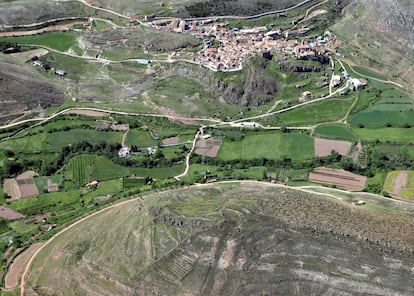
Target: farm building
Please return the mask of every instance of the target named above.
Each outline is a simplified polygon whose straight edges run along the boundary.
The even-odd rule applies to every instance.
[[[258,127],[256,123],[252,122],[243,122],[242,121],[241,126],[248,128],[254,128]]]
[[[341,76],[337,75],[334,75],[332,79],[331,86],[333,87],[337,87],[341,82]]]
[[[35,66],[43,67],[43,65],[42,61],[38,60],[35,60],[31,63]]]
[[[130,155],[131,149],[128,147],[122,147],[118,152],[118,156],[122,158],[128,157]]]
[[[139,64],[148,65],[151,61],[147,59],[137,59],[137,61]]]
[[[362,88],[364,87],[362,83],[359,79],[355,78],[351,78],[350,80],[351,84],[350,88],[355,91],[358,90],[364,89]]]
[[[64,76],[68,73],[66,71],[62,70],[55,70],[55,74],[59,76]]]

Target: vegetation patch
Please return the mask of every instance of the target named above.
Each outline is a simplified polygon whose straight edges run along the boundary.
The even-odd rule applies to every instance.
[[[49,148],[60,149],[66,146],[76,143],[83,142],[87,142],[93,145],[96,144],[100,144],[105,141],[107,143],[113,144],[117,143],[121,143],[122,137],[122,133],[113,131],[101,131],[93,129],[72,129],[67,131],[61,131],[47,134],[47,143]]]
[[[114,163],[110,160],[107,158],[103,156],[98,156],[95,161],[92,169],[92,173],[93,179],[102,180],[106,180],[118,178],[123,177],[129,175],[129,171],[128,168],[122,166]]]
[[[93,178],[93,169],[96,157],[97,156],[87,154],[85,155],[80,155],[73,158],[69,161],[67,168],[66,178],[73,180],[80,185],[90,182]]]
[[[48,33],[43,33],[38,35],[34,35],[13,37],[6,37],[0,38],[0,42],[14,42],[22,45],[27,44],[31,44],[42,45],[61,51],[66,51],[76,44],[76,40],[78,36],[78,34],[71,32],[52,32]]]
[[[402,143],[412,143],[414,138],[414,128],[378,128],[374,129],[364,128],[353,128],[352,130],[355,135],[362,140],[371,141],[387,142]]]

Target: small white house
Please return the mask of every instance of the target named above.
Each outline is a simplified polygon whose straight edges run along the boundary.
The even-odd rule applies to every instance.
[[[351,78],[353,79],[350,79],[351,84],[351,88],[354,90],[359,90],[363,89],[363,85],[361,81],[360,80],[356,78]]]
[[[60,76],[64,76],[68,73],[66,71],[62,70],[55,70],[55,74]]]
[[[130,154],[131,149],[128,147],[122,147],[118,152],[118,156],[121,158],[125,158],[129,156]]]
[[[35,60],[31,63],[35,66],[43,67],[43,65],[42,61],[38,60]]]

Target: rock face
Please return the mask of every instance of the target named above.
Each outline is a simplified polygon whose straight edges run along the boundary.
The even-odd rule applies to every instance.
[[[409,49],[414,50],[414,2],[409,0],[354,0],[354,4],[359,3],[363,5],[367,11],[368,16],[369,14],[369,22],[380,32],[386,33],[388,37],[401,43],[409,48]]]
[[[207,91],[211,92],[215,97],[219,97],[228,104],[238,105],[246,107],[254,107],[263,105],[273,100],[279,89],[279,83],[276,78],[267,74],[266,71],[269,66],[270,62],[264,58],[259,57],[245,62],[243,72],[235,74],[228,73],[223,77],[216,75],[211,71],[205,68],[193,67],[190,69],[184,65],[179,65],[170,71],[170,74],[193,79],[205,87]]]

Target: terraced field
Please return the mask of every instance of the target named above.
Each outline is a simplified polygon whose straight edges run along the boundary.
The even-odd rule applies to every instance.
[[[408,295],[414,293],[410,270],[414,267],[413,249],[414,241],[414,219],[411,214],[414,209],[411,205],[393,204],[393,211],[389,211],[389,201],[360,194],[354,198],[366,200],[366,205],[357,208],[344,201],[327,196],[328,192],[318,194],[261,183],[245,182],[199,186],[153,194],[142,199],[132,200],[103,210],[61,233],[48,243],[35,258],[26,279],[25,292],[31,295],[66,295],[71,294],[96,295],[157,294],[180,295],[254,295],[263,294],[301,295],[308,294],[319,295],[328,290],[333,294],[344,293],[348,295]],[[378,275],[383,280],[378,284]],[[351,197],[342,196],[345,201]],[[397,251],[406,255],[396,255]]]

